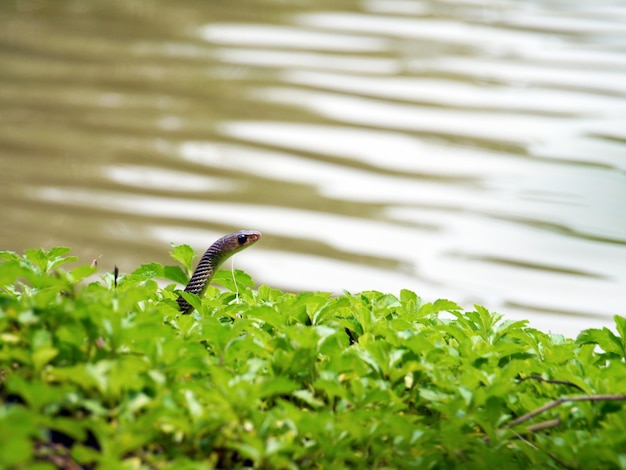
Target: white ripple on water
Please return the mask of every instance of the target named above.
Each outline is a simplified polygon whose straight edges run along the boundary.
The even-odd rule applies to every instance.
[[[534,49],[531,50],[519,51],[517,56],[521,61],[528,62],[533,62],[537,66],[540,62],[550,67],[560,66],[583,68],[592,68],[596,70],[606,69],[618,72],[623,71],[626,66],[626,56],[618,50],[614,51],[606,50],[599,50],[592,48],[585,49],[580,47],[574,47],[570,44],[565,44],[558,47]]]
[[[545,326],[553,317],[546,311],[567,312],[574,323],[576,315],[594,318],[595,326],[611,325],[612,314],[623,314],[623,287],[626,282],[626,274],[622,268],[626,263],[626,247],[574,238],[566,234],[547,231],[542,228],[506,220],[499,220],[473,213],[449,213],[402,207],[390,207],[386,212],[391,218],[401,221],[413,220],[417,223],[438,224],[445,228],[442,245],[420,244],[414,249],[419,250],[420,274],[434,284],[447,286],[448,295],[483,304],[519,318],[534,319]],[[568,328],[575,330],[573,324],[557,324],[556,331],[569,332]],[[515,313],[514,305],[522,306],[525,310]]]
[[[349,52],[377,52],[388,50],[388,39],[366,36],[359,36],[351,34],[330,33],[324,31],[306,30],[302,28],[278,25],[223,23],[207,25],[199,29],[199,34],[202,39],[215,44],[262,47],[274,47],[290,49],[319,50]]]
[[[427,2],[412,0],[365,0],[363,3],[363,7],[366,11],[376,13],[378,13],[412,15],[420,15],[427,14],[431,10]]]
[[[508,173],[512,170],[523,172],[527,163],[500,152],[487,152],[460,146],[436,144],[404,133],[348,126],[311,124],[276,121],[230,121],[217,126],[220,133],[242,141],[257,144],[267,144],[292,151],[310,152],[339,157],[377,168],[410,174],[414,173],[437,176],[444,178],[483,178],[487,173],[497,175]]]
[[[181,146],[180,151],[183,158],[194,163],[260,176],[273,180],[306,184],[316,188],[319,195],[338,200],[349,201],[388,203],[423,204],[441,208],[471,209],[480,206],[488,196],[480,195],[485,191],[473,184],[465,186],[432,180],[418,180],[411,176],[387,175],[307,158],[300,158],[296,155],[226,144],[218,144],[207,142],[187,142]]]
[[[465,47],[472,47],[478,50],[485,50],[491,53],[509,53],[530,48],[545,47],[546,44],[560,42],[560,39],[552,35],[536,32],[518,31],[500,28],[495,24],[473,24],[461,21],[432,18],[406,18],[395,16],[374,15],[355,13],[324,13],[304,13],[295,17],[295,23],[305,27],[357,33],[388,38],[396,38],[420,40],[430,43],[456,44]]]
[[[222,132],[240,140],[271,145],[290,150],[313,152],[355,160],[370,164],[382,165],[381,155],[385,156],[384,167],[406,172],[407,177],[382,175],[371,171],[351,169],[347,171],[337,166],[284,155],[284,161],[273,161],[267,154],[254,155],[258,151],[211,145],[186,144],[180,152],[197,161],[207,160],[209,154],[227,164],[244,158],[250,168],[260,167],[260,161],[267,162],[266,173],[293,175],[320,188],[320,193],[337,199],[403,204],[413,204],[464,211],[479,211],[500,217],[513,217],[558,225],[589,236],[626,241],[626,180],[623,174],[606,169],[577,165],[565,165],[558,161],[526,159],[499,153],[481,152],[479,156],[467,149],[428,145],[404,134],[329,126],[260,122],[233,122],[221,126]],[[451,182],[445,177],[454,176],[472,178],[467,183]],[[408,175],[415,171],[427,177],[418,179]],[[430,179],[427,175],[442,176],[442,180]]]
[[[513,225],[551,224],[595,236],[626,240],[626,212],[620,201],[626,198],[620,176],[604,170],[573,167],[563,170],[562,165],[510,159],[508,173],[503,172],[497,177],[491,172],[488,185],[478,184],[465,185],[384,175],[279,153],[245,148],[240,146],[206,143],[185,143],[180,152],[188,160],[206,165],[232,169],[243,168],[248,172],[288,181],[296,181],[317,187],[320,195],[345,200],[365,201],[390,204],[415,205],[454,211],[443,214],[456,214],[478,212],[494,217],[517,220]],[[535,260],[535,264],[545,263],[545,267],[575,270],[582,260],[574,253],[588,253],[590,248],[585,240],[585,250],[572,247],[567,242],[569,257],[564,255],[552,261],[549,255],[542,262]],[[255,136],[263,135],[267,142],[278,135],[267,131],[268,127],[266,122],[253,132],[254,126],[249,124],[238,130],[254,140]],[[420,223],[447,230],[454,219],[420,218]],[[528,248],[526,263],[531,264],[534,256],[544,251]],[[609,259],[595,255],[592,259],[602,267]],[[302,135],[285,132],[281,135],[300,141]],[[596,275],[614,277],[616,273],[609,274],[597,267]],[[565,240],[579,240],[576,236],[559,234]],[[609,244],[610,252],[619,253],[619,248]],[[546,237],[550,239],[551,231],[542,230]],[[272,143],[281,145],[281,140],[277,137]],[[553,252],[553,248],[546,247],[546,251]],[[399,223],[404,220],[393,216]],[[515,248],[524,251],[517,243]],[[606,204],[607,200],[615,203]]]
[[[379,57],[358,57],[317,52],[303,51],[291,51],[264,49],[257,49],[228,47],[214,50],[211,55],[218,61],[230,64],[244,64],[250,66],[272,67],[278,69],[317,69],[331,71],[340,71],[354,73],[383,74],[391,74],[399,72],[403,68],[397,60]]]
[[[526,12],[520,9],[516,9],[509,14],[505,13],[499,16],[498,23],[504,27],[510,27],[523,28],[534,31],[540,31],[552,33],[562,33],[570,35],[595,35],[604,36],[617,34],[624,36],[624,10],[622,10],[622,18],[596,11],[600,18],[592,18],[593,9],[578,17],[571,11],[565,16],[562,11],[539,11],[532,13]]]
[[[491,59],[474,57],[470,59],[465,57],[443,57],[435,59],[422,59],[411,62],[408,66],[409,70],[420,71],[427,67],[428,71],[449,74],[457,74],[466,78],[495,81],[509,84],[541,86],[562,89],[566,88],[603,94],[611,94],[626,98],[626,82],[623,70],[605,69],[597,69],[593,67],[581,67],[577,65],[566,67],[561,64],[549,65],[544,63],[536,64],[514,60]]]
[[[495,85],[488,86],[443,79],[430,79],[415,77],[369,77],[361,75],[349,75],[296,70],[289,70],[282,73],[282,82],[312,87],[354,95],[360,94],[371,97],[400,100],[406,103],[414,101],[422,104],[429,103],[462,109],[467,107],[482,108],[492,111],[511,111],[544,114],[567,114],[604,115],[617,112],[624,113],[624,104],[615,98],[593,94],[563,90],[551,90],[536,88]]]
[[[282,103],[307,109],[319,115],[345,123],[372,126],[377,128],[440,134],[447,136],[457,136],[472,140],[481,139],[512,145],[523,146],[557,138],[567,139],[570,135],[580,133],[587,123],[580,119],[568,122],[563,118],[520,115],[512,111],[508,112],[474,111],[454,109],[440,109],[424,106],[384,102],[378,100],[335,93],[321,92],[282,87],[271,87],[251,92],[257,99],[277,103]]]
[[[164,191],[198,192],[203,191],[231,192],[241,185],[236,181],[231,179],[214,177],[170,169],[133,165],[113,165],[102,168],[101,172],[110,180],[122,185],[146,189],[152,189]]]

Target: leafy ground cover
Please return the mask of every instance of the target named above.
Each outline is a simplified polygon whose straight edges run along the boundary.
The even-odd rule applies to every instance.
[[[265,286],[254,289],[252,279],[242,271],[217,273],[214,282],[226,289],[210,287],[205,298],[185,297],[197,310],[191,315],[178,314],[176,283],[161,287],[156,279],[185,283],[192,266],[193,251],[186,245],[174,247],[171,255],[183,266],[144,265],[126,276],[107,272],[93,282],[96,266],[65,267],[75,260],[66,248],[0,253],[0,468],[202,469],[207,468],[421,468],[626,468],[626,320],[616,315],[616,334],[607,328],[585,330],[574,340],[528,328],[524,321],[508,322],[481,306],[467,312],[447,299],[425,304],[415,293],[405,290],[398,296],[373,291],[337,296],[318,292],[287,293]]]

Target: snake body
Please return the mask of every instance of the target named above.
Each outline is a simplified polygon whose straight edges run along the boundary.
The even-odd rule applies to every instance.
[[[214,274],[222,263],[231,256],[240,251],[253,244],[261,238],[261,233],[257,231],[247,230],[240,230],[240,231],[224,236],[212,244],[206,251],[199,262],[190,280],[183,291],[202,296],[206,290]],[[184,314],[190,313],[193,307],[179,295],[177,300],[180,311]]]

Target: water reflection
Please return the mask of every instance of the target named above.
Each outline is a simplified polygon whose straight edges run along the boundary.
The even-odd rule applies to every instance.
[[[389,45],[387,39],[314,31],[308,31],[301,28],[272,25],[242,24],[211,24],[202,28],[199,33],[202,38],[215,44],[234,45],[252,45],[256,47],[278,47],[288,49],[296,49],[338,51],[343,53],[358,52],[373,52],[387,50]]]
[[[624,109],[621,103],[609,97],[591,95],[564,90],[553,90],[515,86],[470,84],[448,79],[438,79],[398,77],[373,77],[301,71],[286,71],[281,79],[285,82],[303,86],[351,94],[358,94],[370,97],[397,100],[419,104],[458,109],[501,111],[521,113],[529,113],[550,116],[604,115],[609,112],[620,114]]]
[[[615,69],[609,66],[604,71],[593,68],[584,69],[581,63],[565,64],[537,63],[487,59],[472,60],[462,57],[454,57],[434,60],[431,66],[433,71],[445,74],[462,76],[482,80],[489,80],[502,83],[510,83],[518,85],[534,85],[548,88],[553,87],[573,91],[596,93],[601,96],[622,96],[626,95],[626,84],[623,80],[623,70]],[[423,68],[423,63],[415,63],[416,72]]]
[[[337,31],[348,31],[361,34],[365,33],[376,36],[400,38],[404,40],[416,40],[427,41],[429,45],[446,46],[457,45],[465,49],[472,48],[493,54],[511,52],[516,50],[542,46],[552,37],[533,31],[518,31],[508,28],[504,30],[491,22],[484,24],[460,21],[456,19],[441,19],[429,17],[417,18],[349,13],[336,13],[316,13],[299,15],[295,18],[296,23],[306,27],[313,27]]]
[[[325,117],[354,125],[369,126],[382,129],[391,129],[408,132],[419,132],[428,136],[439,136],[455,141],[475,141],[480,145],[504,146],[508,149],[521,148],[533,142],[554,139],[568,139],[572,133],[579,132],[584,122],[570,123],[564,120],[540,115],[529,116],[511,112],[495,113],[489,110],[438,109],[430,107],[387,102],[359,97],[306,90],[282,88],[272,88],[259,91],[255,97],[274,103],[297,104]]]
[[[214,55],[217,60],[231,64],[242,64],[250,66],[259,66],[273,68],[279,68],[318,69],[330,71],[337,71],[354,73],[387,74],[397,72],[402,68],[392,59],[369,57],[347,57],[321,53],[300,51],[294,52],[279,50],[266,50],[235,48],[230,48],[225,50],[217,50]]]
[[[625,313],[626,257],[626,45],[626,8],[611,2],[516,2],[369,0],[351,6],[264,5],[268,12],[261,20],[254,12],[258,5],[241,1],[236,5],[148,2],[53,3],[43,0],[26,10],[0,4],[6,26],[0,34],[0,66],[4,72],[0,96],[0,194],[5,204],[4,224],[0,228],[3,248],[18,250],[32,246],[71,245],[84,258],[103,256],[102,266],[116,264],[127,270],[150,260],[167,261],[168,242],[191,243],[200,251],[225,232],[243,227],[264,231],[263,244],[236,259],[236,266],[250,271],[257,281],[292,290],[415,290],[429,300],[444,296],[465,304],[482,303],[512,318],[530,318],[534,325],[575,335],[578,328],[610,324],[612,313]]]
[[[216,178],[205,175],[199,175],[196,173],[189,173],[168,169],[144,167],[142,166],[122,165],[124,166],[112,166],[105,168],[103,172],[110,180],[122,185],[148,190],[191,192],[197,192],[214,191],[227,192],[234,191],[238,185],[237,181],[231,179],[221,178]]]

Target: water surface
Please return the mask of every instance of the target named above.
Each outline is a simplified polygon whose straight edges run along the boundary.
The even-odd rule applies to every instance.
[[[192,244],[200,252],[222,234],[244,227],[263,231],[263,242],[235,258],[236,267],[249,271],[257,282],[291,290],[358,291],[369,289],[394,292],[407,287],[427,299],[450,298],[469,308],[475,301],[512,319],[525,318],[542,329],[574,335],[582,328],[611,325],[613,314],[626,314],[626,27],[626,5],[611,1],[431,1],[387,0],[283,3],[238,1],[220,2],[17,0],[0,4],[0,195],[4,206],[0,248],[18,251],[32,247],[69,246],[86,262],[96,257],[104,271],[116,264],[126,271],[150,261],[168,262],[169,242]]]

